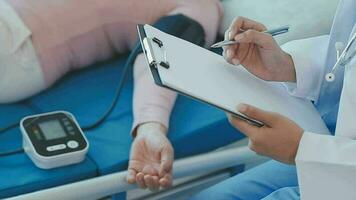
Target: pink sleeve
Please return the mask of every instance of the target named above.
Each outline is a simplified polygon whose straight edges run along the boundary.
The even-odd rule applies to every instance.
[[[168,129],[169,127],[169,120],[172,109],[177,96],[176,93],[155,85],[145,61],[143,54],[140,54],[136,60],[134,66],[134,99],[133,106],[134,104],[133,112],[134,118],[133,129],[133,135],[138,125],[149,122],[157,122],[163,125]],[[222,14],[222,8],[219,1],[213,0],[199,0],[195,1],[187,0],[181,0],[177,8],[170,13],[171,15],[181,13],[186,15],[198,21],[204,28],[206,36],[206,46],[211,45],[215,39]]]
[[[137,58],[134,64],[134,84],[133,109],[134,121],[133,126],[133,130],[135,130],[137,126],[143,123],[150,122],[157,122],[163,124],[168,130],[169,122],[169,117],[176,98],[176,93],[162,87],[156,86],[150,74],[149,68],[146,65],[146,61],[143,54],[140,54]]]

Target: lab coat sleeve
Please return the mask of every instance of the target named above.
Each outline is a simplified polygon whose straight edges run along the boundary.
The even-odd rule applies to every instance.
[[[301,194],[302,199],[343,199],[342,196],[347,197],[355,197],[352,199],[356,199],[356,192],[355,188],[356,182],[356,153],[356,140],[345,137],[315,134],[313,133],[305,132],[300,142],[296,160],[297,171]]]
[[[314,101],[316,101],[318,98],[321,86],[321,80],[323,79],[325,60],[327,52],[329,40],[329,34],[321,36],[299,40],[292,41],[287,43],[282,46],[282,49],[286,52],[290,54],[293,60],[296,72],[296,83],[284,83],[289,93],[293,96],[304,98]]]

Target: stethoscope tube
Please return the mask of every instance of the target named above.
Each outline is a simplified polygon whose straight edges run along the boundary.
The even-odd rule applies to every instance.
[[[356,32],[349,41],[348,43],[340,55],[340,51],[342,50],[343,46],[343,44],[339,42],[337,42],[336,41],[335,46],[337,53],[337,60],[331,71],[332,72],[327,73],[325,77],[326,81],[329,82],[333,82],[335,79],[335,73],[334,73],[339,66],[345,66],[351,59],[351,58],[355,56],[356,52],[356,51],[352,53],[348,59],[344,60],[346,55],[350,49],[352,45],[356,39]]]

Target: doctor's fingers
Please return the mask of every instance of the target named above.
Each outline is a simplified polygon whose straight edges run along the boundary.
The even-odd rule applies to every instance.
[[[250,124],[245,121],[238,118],[230,114],[228,116],[229,122],[232,126],[238,130],[243,134],[247,136],[248,138],[253,139],[254,139],[258,128]]]
[[[250,124],[243,120],[241,120],[233,116],[230,123],[237,129],[240,130],[242,134],[245,134],[249,139],[249,147],[250,149],[258,154],[263,155],[265,154],[265,150],[266,142],[269,138],[267,133],[268,129],[266,127],[258,128]]]
[[[241,113],[249,117],[250,118],[263,122],[264,124],[268,126],[272,126],[278,122],[280,118],[280,115],[276,113],[266,111],[250,105],[244,104],[240,104],[239,106],[238,104],[237,110]]]
[[[230,45],[227,47],[225,47],[225,51],[224,49],[223,55],[226,61],[231,64],[234,64],[233,61],[236,57],[236,53],[235,53],[237,50],[239,45]]]
[[[248,59],[251,54],[255,51],[258,51],[260,47],[264,49],[274,49],[276,45],[275,46],[275,42],[273,38],[270,34],[260,32],[253,30],[249,30],[247,31],[239,34],[235,36],[235,40],[239,42],[238,45],[231,45],[231,46],[226,52],[226,60],[230,63],[235,65],[239,65],[240,63],[244,63],[246,59]],[[257,49],[253,47],[258,46]],[[247,67],[253,67],[251,66],[244,66]],[[254,62],[253,60],[250,61]]]
[[[228,57],[227,52],[229,48],[229,46],[224,46],[222,47],[223,51],[222,54],[224,58],[227,62],[229,62],[229,58]],[[228,36],[228,35],[230,31],[229,29],[225,31],[224,41],[225,39],[225,41],[230,40]]]
[[[275,48],[275,41],[272,36],[271,34],[266,33],[253,30],[249,30],[242,33],[238,34],[234,37],[234,40],[238,41],[241,44],[247,43],[248,44],[255,44],[265,49],[273,49],[274,46]]]
[[[234,44],[236,45],[230,45],[221,47],[223,48],[223,56],[227,62],[229,62],[231,64],[235,64],[232,62],[234,53],[238,47],[238,44]],[[229,37],[231,30],[229,29],[225,31],[224,41],[225,39],[225,41],[229,40],[233,40],[233,38],[234,36]]]
[[[261,140],[262,139],[258,140],[253,140],[249,139],[248,145],[249,149],[253,151],[259,155],[264,155],[266,154],[266,150],[265,149],[267,148],[264,148],[265,146]]]
[[[222,54],[226,61],[227,59],[227,54],[228,46],[223,46],[222,49],[223,49],[223,53]],[[224,38],[225,42],[227,40],[229,40],[228,35],[228,34],[230,31],[228,28],[225,32]]]
[[[262,24],[253,20],[247,18],[241,17],[236,17],[232,22],[229,28],[230,29],[230,33],[229,37],[233,37],[231,39],[237,35],[237,34],[243,32],[241,31],[246,31],[250,29],[252,29],[260,32],[263,31],[267,30],[265,26]]]
[[[230,36],[231,29],[230,28],[226,30],[224,34],[224,38],[225,42],[227,40],[232,40],[233,38],[232,36],[230,39],[229,35]]]

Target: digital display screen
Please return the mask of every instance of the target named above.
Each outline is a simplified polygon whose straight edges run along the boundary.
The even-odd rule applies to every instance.
[[[65,137],[67,136],[65,131],[61,125],[60,121],[58,120],[51,120],[53,121],[48,121],[40,123],[39,124],[40,129],[41,129],[46,140],[51,140]]]

